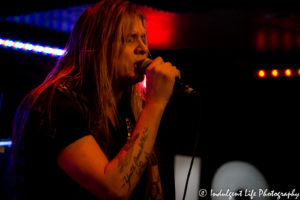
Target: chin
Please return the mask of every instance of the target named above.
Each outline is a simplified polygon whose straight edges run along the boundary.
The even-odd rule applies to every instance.
[[[132,76],[125,78],[124,78],[121,80],[119,80],[121,85],[124,87],[124,86],[126,87],[134,85],[142,81],[143,81],[143,76],[139,75],[134,75],[136,76]]]
[[[136,73],[135,75],[130,78],[129,82],[132,84],[136,84],[144,80],[144,75],[138,74]]]
[[[131,79],[131,83],[134,84],[136,84],[142,81],[143,81],[144,77],[142,74],[142,76],[140,75],[138,76],[137,76]]]

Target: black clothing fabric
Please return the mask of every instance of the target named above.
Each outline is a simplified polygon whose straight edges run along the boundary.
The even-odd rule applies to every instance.
[[[24,130],[24,134],[17,156],[18,159],[17,170],[16,192],[16,200],[27,199],[33,200],[38,199],[48,200],[46,199],[90,200],[97,199],[95,197],[74,181],[59,167],[56,161],[59,152],[68,145],[83,137],[91,134],[88,124],[86,105],[78,97],[76,91],[63,85],[54,91],[52,102],[48,101],[52,91],[52,87],[43,92],[31,110],[27,119],[27,123]],[[120,128],[117,130],[111,126],[111,131],[113,139],[113,143],[111,147],[113,157],[119,152],[127,140],[127,132],[126,123],[121,121]],[[145,173],[132,195],[131,199],[144,199],[146,183],[146,178]],[[123,119],[127,115],[133,120],[132,116],[127,109],[120,108],[120,118]],[[49,119],[49,108],[51,108],[51,116]]]

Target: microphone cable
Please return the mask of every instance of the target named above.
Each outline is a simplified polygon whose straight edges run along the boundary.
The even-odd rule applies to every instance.
[[[185,185],[184,192],[182,200],[185,200],[187,189],[190,176],[191,172],[191,171],[193,164],[197,149],[198,145],[198,142],[199,134],[197,131],[196,134],[195,138],[196,140],[194,144],[193,154],[192,157],[189,169],[187,176],[186,182]]]

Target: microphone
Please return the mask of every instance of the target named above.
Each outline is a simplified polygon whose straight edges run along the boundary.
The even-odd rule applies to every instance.
[[[198,92],[183,80],[184,79],[178,78],[176,76],[175,82],[175,86],[176,88],[180,88],[185,94],[189,96],[193,96],[197,97],[199,96],[199,92]],[[152,63],[152,59],[147,58],[138,64],[138,69],[139,73],[144,74],[146,74],[146,70],[148,66]]]

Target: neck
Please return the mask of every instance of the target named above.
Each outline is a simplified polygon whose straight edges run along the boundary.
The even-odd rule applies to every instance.
[[[128,90],[128,87],[130,87],[128,84],[119,82],[118,83],[114,83],[113,85],[114,95],[117,105],[119,103],[124,94],[124,92]]]

